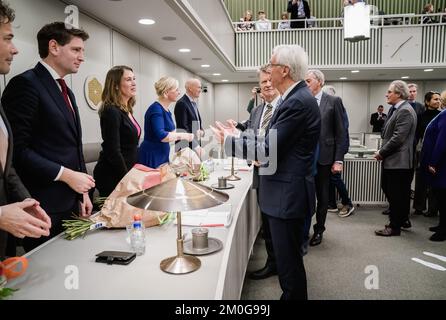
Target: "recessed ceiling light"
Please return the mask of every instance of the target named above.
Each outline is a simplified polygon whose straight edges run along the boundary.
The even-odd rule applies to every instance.
[[[207,64],[203,64],[203,65],[200,66],[204,68],[208,68],[211,66]]]
[[[222,74],[218,73],[214,73],[211,75],[216,76],[220,76]]]
[[[345,77],[341,77],[338,79],[343,80],[347,80],[349,78]]]
[[[230,80],[224,79],[220,81],[224,82],[228,82]]]
[[[169,41],[174,41],[178,38],[171,36],[165,36],[161,38],[162,40]]]
[[[358,73],[361,71],[357,70],[352,70],[351,73]]]
[[[424,69],[424,72],[430,72],[434,71],[434,69]]]
[[[179,49],[179,52],[186,53],[192,52],[190,51],[192,50],[187,48],[186,48]]]
[[[138,22],[141,24],[146,25],[150,25],[155,24],[155,21],[151,19],[140,19]]]
[[[409,79],[409,76],[402,76],[401,79]]]
[[[203,58],[196,57],[191,59],[194,61],[201,61],[202,59]]]

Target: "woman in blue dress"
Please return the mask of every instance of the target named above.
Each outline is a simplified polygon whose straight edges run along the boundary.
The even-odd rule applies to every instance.
[[[179,89],[179,84],[176,79],[169,77],[163,77],[155,83],[155,89],[158,96],[158,101],[155,101],[148,109],[145,114],[144,135],[144,139],[139,148],[139,163],[152,168],[156,168],[165,163],[169,163],[170,142],[181,140],[193,141],[193,134],[187,133],[179,133],[175,132],[175,125],[171,113],[168,109],[171,103],[175,102],[180,94]]]

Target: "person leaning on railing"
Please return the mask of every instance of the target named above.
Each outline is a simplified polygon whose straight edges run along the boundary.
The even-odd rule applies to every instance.
[[[237,24],[237,31],[248,31],[254,29],[254,24],[252,21],[252,14],[250,10],[247,10],[243,18],[240,18],[240,23]]]
[[[281,22],[279,22],[277,29],[280,30],[284,30],[289,29],[291,28],[289,19],[288,12],[287,13],[286,11],[281,14]]]

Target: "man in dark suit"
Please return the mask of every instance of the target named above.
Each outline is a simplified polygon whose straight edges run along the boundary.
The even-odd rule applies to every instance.
[[[298,19],[300,20],[309,19],[311,16],[309,5],[307,1],[305,0],[289,0],[288,3],[287,12],[288,12],[292,13],[291,14],[290,20]],[[291,28],[305,28],[305,21],[291,21],[291,25],[290,23]]]
[[[317,202],[316,219],[317,223],[313,226],[314,233],[310,242],[310,246],[314,246],[319,245],[322,241],[329,201],[329,191],[330,175],[342,172],[346,137],[347,130],[345,126],[344,115],[345,109],[340,97],[329,95],[322,90],[325,81],[324,74],[319,70],[309,70],[306,75],[305,80],[313,95],[316,99],[321,113],[321,132],[319,140],[319,156],[317,165],[316,186]]]
[[[13,142],[11,129],[0,103],[0,215],[0,262],[5,257],[8,232],[12,235],[18,238],[48,236],[51,225],[50,219],[36,200],[30,198],[29,193],[23,185],[12,164]],[[14,37],[11,24],[15,18],[14,11],[0,0],[0,74],[4,75],[9,73],[13,57],[18,51],[12,42],[13,37]],[[13,250],[8,255],[15,255],[15,244],[12,244]]]
[[[202,126],[202,121],[197,103],[202,90],[202,86],[200,80],[196,79],[190,79],[186,81],[185,86],[186,92],[176,103],[174,111],[177,130],[181,129],[186,132],[192,133],[197,137],[193,141],[189,143],[189,147],[197,152],[200,157],[202,154],[202,150],[200,142],[204,132]],[[183,142],[177,142],[177,148],[181,149]]]
[[[376,112],[372,114],[371,115],[370,121],[370,125],[372,125],[372,132],[377,132],[381,133],[383,127],[386,119],[387,119],[387,114],[384,113],[384,107],[381,105],[379,105]]]
[[[86,173],[85,162],[83,157],[80,119],[75,97],[63,79],[66,75],[76,73],[84,59],[84,41],[89,37],[84,31],[74,28],[67,28],[64,22],[56,22],[44,26],[37,34],[39,53],[42,59],[34,68],[11,79],[6,87],[2,98],[2,102],[11,125],[14,136],[14,163],[18,174],[29,191],[41,204],[51,217],[52,225],[49,237],[38,239],[25,239],[23,243],[25,250],[29,251],[62,231],[62,220],[69,219],[74,212],[86,216],[91,215],[92,205],[87,192],[95,186],[94,179]]]
[[[266,154],[269,160],[259,168],[260,181],[259,200],[260,208],[267,216],[271,233],[280,285],[283,291],[281,298],[285,300],[298,299],[307,299],[307,288],[306,277],[301,248],[303,240],[303,231],[305,219],[314,209],[315,196],[315,187],[312,169],[313,165],[314,155],[321,129],[320,113],[316,102],[303,79],[307,68],[308,58],[304,50],[298,45],[282,45],[274,48],[270,63],[272,84],[283,95],[279,101],[277,109],[272,118],[264,139],[259,139],[254,135],[242,136],[238,138],[231,136],[237,133],[234,126],[227,128],[223,127],[220,123],[216,123],[217,128],[211,127],[218,142],[225,144],[226,153],[263,162],[261,154]]]
[[[381,230],[375,231],[376,235],[381,236],[399,236],[401,228],[406,221],[410,210],[410,190],[414,161],[414,149],[413,140],[415,135],[417,124],[417,117],[414,109],[407,101],[409,94],[409,89],[406,83],[400,79],[392,82],[388,89],[386,96],[388,104],[392,105],[386,122],[382,131],[382,147],[376,152],[375,157],[377,160],[382,161],[382,189],[389,203],[390,215],[390,223]]]
[[[274,113],[277,108],[280,97],[280,93],[273,86],[271,80],[271,70],[266,66],[262,66],[258,72],[260,89],[263,96],[263,102],[257,106],[251,111],[249,119],[242,123],[237,123],[232,120],[228,120],[240,130],[244,132],[247,130],[252,130],[255,135],[264,136],[267,128]],[[267,260],[264,267],[249,274],[249,277],[254,280],[264,279],[277,274],[277,270],[274,253],[270,230],[269,228],[268,217],[263,211],[262,214],[262,220],[263,236],[267,253]],[[257,197],[259,200],[259,163],[254,161],[253,179],[252,188],[257,190]]]

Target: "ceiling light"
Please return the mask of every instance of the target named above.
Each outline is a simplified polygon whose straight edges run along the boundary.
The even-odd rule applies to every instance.
[[[230,80],[224,79],[220,81],[224,82],[228,82]]]
[[[138,22],[141,24],[146,25],[150,25],[155,24],[155,21],[151,19],[140,19]]]
[[[352,70],[351,73],[358,73],[361,71],[357,70]]]
[[[409,79],[409,76],[402,76],[401,79]]]
[[[186,53],[191,52],[191,49],[185,48],[181,48],[183,49],[179,49],[179,52]]]
[[[221,76],[221,74],[219,73],[214,73],[211,75],[216,76]]]
[[[207,64],[203,64],[203,65],[200,66],[204,68],[208,68],[211,66]]]
[[[196,57],[192,58],[193,61],[198,61],[202,60],[202,58]]]
[[[165,36],[161,38],[162,40],[169,41],[174,41],[178,38],[171,36]]]
[[[349,78],[345,77],[341,77],[338,79],[343,80],[347,80]]]
[[[434,69],[424,69],[424,72],[430,72],[434,71]]]

